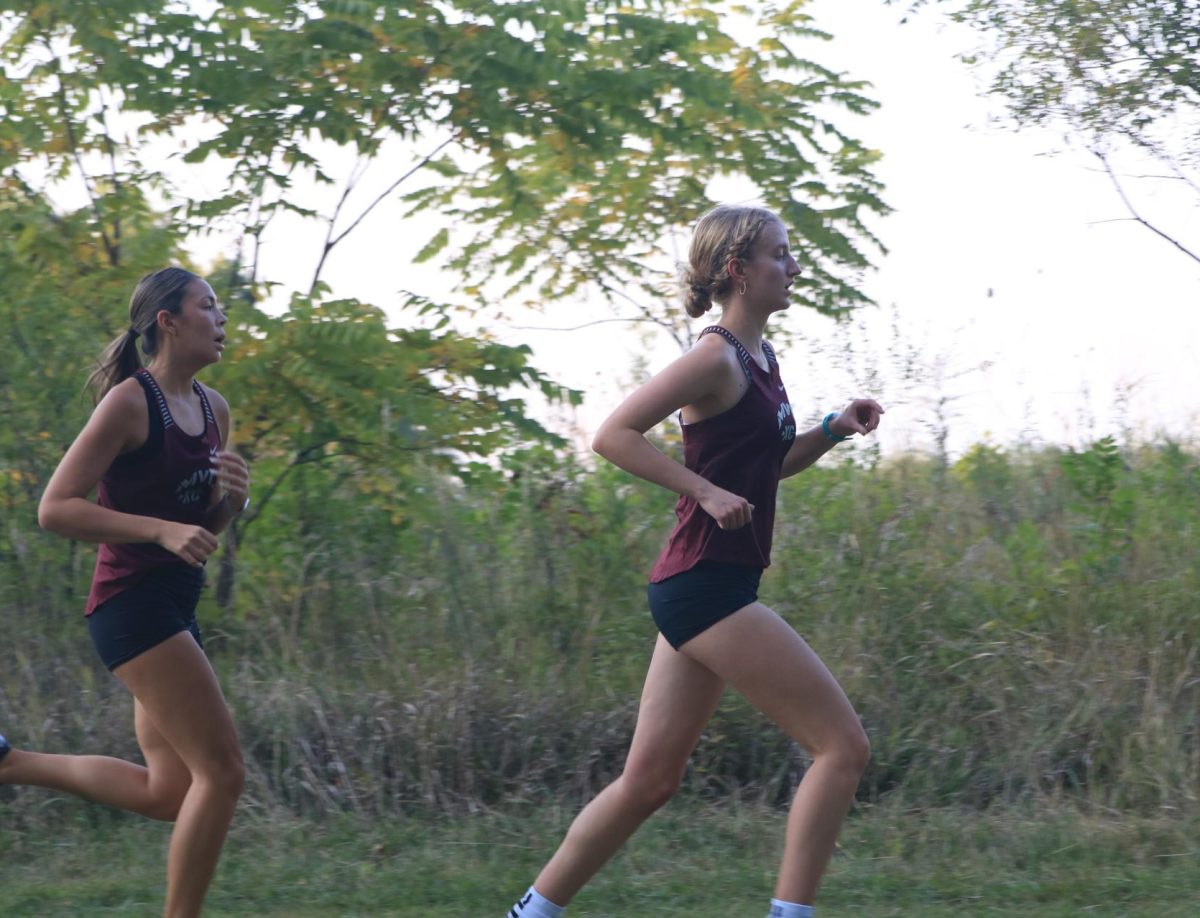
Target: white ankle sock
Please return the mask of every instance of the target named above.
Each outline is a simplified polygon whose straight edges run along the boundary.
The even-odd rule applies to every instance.
[[[812,906],[788,902],[772,898],[768,918],[814,918],[814,910]]]
[[[551,902],[539,893],[531,886],[525,895],[524,894],[507,914],[506,918],[559,918],[565,912],[565,906],[558,906]]]

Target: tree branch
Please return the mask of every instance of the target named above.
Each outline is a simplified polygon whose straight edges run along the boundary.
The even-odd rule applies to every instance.
[[[1118,179],[1104,154],[1097,150],[1093,149],[1093,153],[1100,161],[1126,207],[1134,220],[1153,232],[1174,246],[1193,260],[1200,264],[1200,256],[1190,250],[1178,241],[1143,218],[1136,210],[1126,195]]]
[[[278,210],[272,210],[267,218],[260,221],[262,207],[261,184],[260,186],[259,195],[256,199],[255,208],[255,226],[251,234],[254,240],[252,262],[250,278],[251,284],[257,284],[257,278],[262,245],[261,236],[277,214]]]
[[[103,137],[109,158],[110,170],[114,192],[119,196],[121,189],[116,153],[116,148],[112,138],[109,123],[109,108],[107,100],[102,98],[104,133]],[[118,252],[121,246],[122,234],[120,218],[119,214],[114,218],[113,229],[114,245]]]
[[[89,176],[84,166],[69,113],[69,108],[60,60],[56,57],[56,72],[58,79],[58,97],[69,147],[73,158],[80,171],[86,191],[99,227],[99,231],[111,266],[116,267],[119,263],[119,250],[113,244],[106,230],[102,213]]]
[[[354,438],[331,438],[298,450],[291,461],[260,496],[256,496],[252,510],[244,518],[235,518],[235,522],[240,524],[237,528],[238,539],[247,527],[259,518],[278,489],[295,469],[302,465],[321,461],[327,457],[323,452],[326,446],[336,443],[341,444],[358,444],[362,442]]]
[[[256,285],[261,248],[261,236],[278,211],[273,211],[265,220],[261,219],[263,203],[263,183],[261,179],[257,184],[251,204],[248,210],[246,221],[243,225],[243,235],[238,244],[238,258],[239,266],[244,264],[245,260],[242,255],[246,237],[250,237],[253,241],[248,283],[251,288]]]
[[[347,180],[343,191],[327,224],[327,232],[323,248],[310,285],[309,294],[311,296],[319,279],[325,261],[330,251],[336,243],[333,239],[334,229],[338,218],[350,194],[365,171],[363,158],[359,157]]]
[[[646,320],[665,329],[675,342],[682,352],[687,350],[689,342],[680,336],[679,332],[675,325],[654,315],[649,308],[639,303],[623,291],[597,278],[594,282],[601,290],[610,295],[622,298],[642,312]]]
[[[310,294],[317,284],[324,264],[331,250],[356,228],[369,213],[392,193],[398,186],[430,162],[443,150],[452,143],[457,141],[459,134],[455,133],[440,144],[430,153],[424,157],[372,201],[354,220],[347,228],[333,238],[334,222],[353,184],[349,183],[329,224],[329,231],[310,286]]]
[[[1200,195],[1200,186],[1193,177],[1187,174],[1171,153],[1166,150],[1160,142],[1142,136],[1131,130],[1124,133],[1135,145],[1147,151],[1150,155],[1163,163],[1173,172],[1175,176],[1161,176],[1161,178],[1168,179],[1174,178],[1183,182],[1196,193]]]
[[[601,324],[618,323],[628,323],[633,324],[647,322],[654,324],[663,325],[661,321],[649,316],[641,317],[622,317],[596,320],[573,326],[559,327],[508,324],[507,327],[514,330],[552,331],[557,332],[568,332],[575,331]]]
[[[1129,174],[1125,174],[1121,177],[1132,179],[1141,180],[1152,179],[1156,180],[1177,181],[1186,183],[1190,183],[1189,177],[1181,175],[1170,175],[1151,173],[1133,173]],[[1097,169],[1089,169],[1086,171],[1099,172],[1104,171]]]

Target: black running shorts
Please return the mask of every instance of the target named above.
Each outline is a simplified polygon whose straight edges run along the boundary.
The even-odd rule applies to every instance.
[[[164,565],[149,572],[141,581],[97,606],[87,618],[89,631],[94,645],[106,667],[111,671],[182,631],[190,631],[199,646],[203,646],[195,612],[204,582],[204,568],[180,563]]]
[[[659,630],[676,650],[689,640],[735,612],[757,600],[757,592],[763,568],[703,559],[688,570],[648,585],[647,594],[651,613]]]

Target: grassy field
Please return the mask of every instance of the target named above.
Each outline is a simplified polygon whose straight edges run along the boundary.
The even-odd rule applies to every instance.
[[[823,916],[1063,915],[1194,916],[1200,899],[1200,822],[1182,817],[1147,819],[1087,814],[1065,806],[1027,810],[894,812],[882,807],[856,814],[848,825],[819,902]],[[206,913],[215,916],[499,916],[532,877],[572,816],[571,811],[532,810],[491,813],[449,823],[328,821],[316,825],[287,817],[266,819],[244,814],[232,837]],[[659,814],[575,902],[570,913],[581,918],[628,916],[760,916],[766,913],[784,814],[755,805],[709,806],[681,799]],[[60,832],[0,832],[0,914],[16,916],[99,915],[155,915],[160,908],[166,827],[79,808],[79,815]]]
[[[832,463],[791,480],[781,494],[775,559],[762,593],[818,650],[852,697],[872,743],[872,758],[820,901],[821,916],[954,915],[1200,915],[1200,565],[1200,451],[1171,444],[1123,449],[1109,439],[1083,451],[975,449],[949,467],[917,456],[871,465]],[[240,545],[238,600],[223,609],[207,594],[198,614],[243,741],[248,777],[242,808],[207,914],[237,916],[499,916],[535,875],[579,805],[621,771],[654,633],[644,606],[644,576],[667,527],[670,499],[611,470],[555,461],[496,487],[430,481],[410,526],[372,517],[335,481],[294,504],[272,503],[277,519]],[[692,755],[681,794],[575,902],[570,916],[764,916],[782,833],[782,811],[808,761],[793,743],[732,694],[722,702]],[[14,636],[0,671],[0,729],[18,746],[52,752],[98,752],[136,758],[128,696],[95,659],[77,613],[91,558],[63,541],[33,540],[0,556],[0,619]],[[167,830],[34,790],[0,788],[0,916],[157,915]]]

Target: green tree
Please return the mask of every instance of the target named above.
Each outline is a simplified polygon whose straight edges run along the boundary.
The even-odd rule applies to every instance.
[[[139,269],[111,263],[109,249],[94,230],[94,214],[90,209],[62,212],[13,172],[0,174],[0,323],[6,331],[0,343],[0,513],[6,524],[0,528],[0,595],[6,594],[12,608],[40,616],[70,593],[77,580],[75,547],[63,553],[36,536],[36,507],[47,478],[86,417],[90,403],[83,390],[86,368],[116,331],[121,315],[117,304],[127,299]],[[164,219],[133,207],[124,222],[122,247],[131,255],[130,263],[164,263],[181,257],[181,238]]]
[[[233,310],[232,347],[238,358],[220,366],[213,377],[217,385],[237,395],[237,426],[233,434],[234,447],[254,464],[255,505],[230,525],[216,590],[222,605],[232,600],[236,548],[250,528],[307,467],[325,466],[330,479],[323,486],[354,502],[367,504],[397,525],[404,520],[413,479],[433,471],[469,478],[481,456],[494,459],[526,442],[564,443],[530,418],[521,390],[536,391],[549,400],[578,402],[579,394],[557,385],[531,366],[529,347],[504,345],[445,329],[390,329],[382,310],[351,299],[332,299],[296,294],[286,312],[277,317],[253,308],[244,319]],[[317,515],[301,511],[299,518],[283,521],[302,537]],[[300,488],[310,490],[314,484],[301,476]]]
[[[807,304],[837,314],[865,301],[856,282],[877,242],[866,220],[886,211],[870,168],[877,157],[835,123],[839,114],[868,112],[873,106],[856,84],[800,55],[801,41],[828,38],[814,27],[801,0],[744,7],[647,0],[621,7],[595,0],[413,2],[401,5],[340,0],[216,4],[203,16],[186,4],[129,0],[98,6],[48,0],[5,7],[4,61],[13,80],[1,103],[17,128],[8,159],[44,158],[57,173],[104,155],[113,186],[163,182],[161,171],[146,165],[154,137],[187,143],[188,162],[220,161],[228,171],[224,192],[213,199],[180,201],[175,212],[197,231],[233,219],[245,226],[246,263],[254,276],[254,247],[274,214],[288,210],[325,223],[328,234],[311,270],[314,288],[330,255],[382,199],[401,194],[411,213],[436,212],[441,223],[416,255],[417,263],[442,252],[468,300],[521,292],[535,302],[554,302],[588,288],[634,308],[645,319],[668,323],[663,306],[664,236],[697,217],[710,179],[733,174],[746,176],[797,231],[809,264],[802,283]],[[327,171],[314,140],[352,149],[370,164],[388,143],[413,154],[384,195],[353,210],[348,203],[362,168],[342,179]],[[343,188],[333,214],[316,214],[288,193],[301,173]],[[119,141],[118,125],[138,124],[134,144]]]
[[[800,42],[821,38],[799,0],[744,8],[644,0],[620,8],[593,0],[412,2],[402,5],[336,0],[263,0],[254,4],[118,1],[104,5],[43,1],[0,6],[0,169],[12,218],[27,227],[0,267],[0,295],[9,303],[65,304],[81,333],[62,342],[70,357],[42,368],[64,392],[97,345],[124,325],[119,303],[138,274],[182,255],[189,234],[224,231],[239,240],[235,256],[214,271],[215,287],[232,310],[235,359],[214,376],[235,403],[237,442],[255,462],[256,506],[230,533],[225,571],[231,584],[234,546],[273,501],[323,468],[326,495],[351,478],[374,505],[396,508],[414,461],[468,475],[479,461],[529,440],[555,440],[528,417],[521,390],[576,399],[531,367],[529,350],[455,330],[454,312],[498,298],[557,303],[591,290],[686,339],[686,331],[664,299],[668,237],[704,209],[709,181],[726,174],[747,177],[796,230],[808,263],[802,284],[807,305],[836,315],[866,301],[855,285],[877,243],[867,221],[886,211],[870,168],[878,155],[848,136],[836,120],[872,110],[861,86],[800,56]],[[461,280],[451,305],[407,296],[406,328],[390,327],[378,305],[339,298],[322,280],[328,261],[384,200],[396,200],[430,227],[427,238],[401,256],[415,265],[437,257]],[[325,242],[305,260],[311,282],[278,316],[259,309],[268,279],[258,276],[257,249],[273,218],[285,212],[322,225]],[[385,193],[362,203],[352,194],[366,169],[396,169]],[[318,212],[295,191],[302,178],[341,192],[331,213]],[[86,249],[87,296],[80,302],[71,246]],[[186,173],[203,168],[222,193],[198,196]],[[348,177],[329,166],[331,148],[359,158]],[[41,487],[53,455],[39,456],[30,487]],[[4,380],[14,401],[23,376]],[[289,512],[306,513],[304,501],[288,500]],[[44,313],[36,337],[49,333]]]
[[[1141,216],[1128,193],[1114,159],[1126,145],[1160,164],[1163,173],[1149,178],[1171,182],[1200,200],[1200,5],[1192,0],[938,0],[955,20],[973,26],[987,38],[987,46],[964,56],[970,63],[983,59],[995,66],[989,90],[1005,99],[1015,125],[1067,125],[1101,164],[1131,217],[1198,262],[1200,249]],[[925,6],[930,0],[916,0],[910,7]]]

